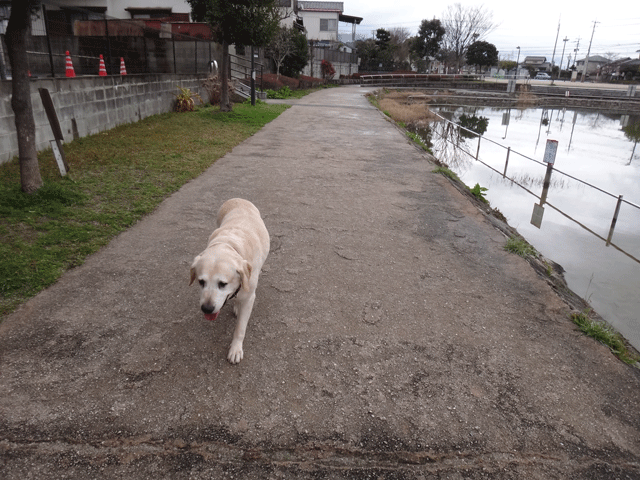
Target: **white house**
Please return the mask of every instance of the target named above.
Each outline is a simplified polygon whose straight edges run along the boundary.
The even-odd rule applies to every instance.
[[[338,42],[338,23],[344,9],[344,2],[338,2],[306,1],[298,0],[298,14],[302,19],[309,40],[325,42],[329,43],[334,42]]]

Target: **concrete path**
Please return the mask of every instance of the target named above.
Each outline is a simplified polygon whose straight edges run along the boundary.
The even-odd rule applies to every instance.
[[[0,476],[4,479],[56,478],[199,479],[262,479],[593,478],[640,478],[640,372],[621,363],[604,347],[578,333],[568,317],[569,309],[523,259],[502,250],[506,239],[446,178],[432,173],[434,164],[363,98],[363,88],[343,88],[320,91],[303,99],[166,201],[156,211],[4,320],[0,327]],[[196,286],[188,287],[190,262],[203,249],[214,226],[215,211],[225,199],[238,196],[252,200],[262,212],[273,242],[261,279],[240,365],[232,366],[225,360],[234,325],[230,307],[213,324],[202,319]]]

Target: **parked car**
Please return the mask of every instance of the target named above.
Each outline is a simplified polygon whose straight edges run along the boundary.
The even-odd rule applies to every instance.
[[[542,80],[549,80],[551,79],[550,75],[545,72],[538,72],[535,77],[535,79]]]

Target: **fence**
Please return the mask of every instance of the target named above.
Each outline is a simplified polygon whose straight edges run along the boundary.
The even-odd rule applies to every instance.
[[[65,52],[69,50],[76,75],[99,75],[100,54],[104,58],[107,74],[120,74],[121,58],[124,58],[127,74],[199,74],[209,72],[213,61],[221,59],[221,46],[212,40],[208,25],[159,20],[127,20],[111,18],[93,11],[69,7],[60,8],[43,3],[41,12],[33,17],[31,35],[28,41],[28,58],[31,77],[64,77],[66,73],[65,64]],[[11,75],[4,37],[4,25],[0,21],[0,79],[10,79]]]
[[[625,200],[622,195],[616,195],[601,188],[555,168],[528,156],[517,152],[508,147],[453,122],[436,113],[432,112],[441,122],[454,128],[464,131],[467,135],[477,137],[478,143],[475,154],[464,149],[451,141],[445,133],[441,134],[442,138],[453,145],[458,150],[505,178],[540,200],[540,206],[544,205],[548,206],[604,242],[607,246],[611,246],[639,264],[640,259],[627,252],[612,242],[614,232],[621,206],[625,204],[640,212],[640,205]],[[517,155],[526,160],[547,168],[547,176],[550,176],[552,172],[566,177],[603,194],[615,200],[616,204],[606,238],[560,209],[546,201],[546,189],[540,197],[514,178],[507,176],[509,160],[512,155]],[[480,154],[482,139],[505,150],[505,160],[503,172],[498,170],[481,159]],[[545,183],[548,188],[548,177]]]
[[[479,75],[463,74],[376,74],[366,75],[360,75],[361,85],[366,86],[415,86],[428,84],[434,82],[463,82],[480,80],[483,76]]]
[[[311,45],[309,51],[310,55],[309,62],[303,71],[303,74],[318,78],[322,78],[321,68],[321,64],[323,60],[331,63],[336,71],[335,77],[345,76],[349,76],[358,71],[358,61],[357,54],[351,53],[325,48],[318,47]]]

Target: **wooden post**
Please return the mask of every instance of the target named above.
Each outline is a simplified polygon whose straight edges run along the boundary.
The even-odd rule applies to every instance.
[[[69,166],[66,160],[62,146],[63,136],[57,115],[51,98],[49,92],[46,88],[38,88],[44,108],[53,132],[54,138],[61,155],[63,164],[67,173],[69,170]]]

